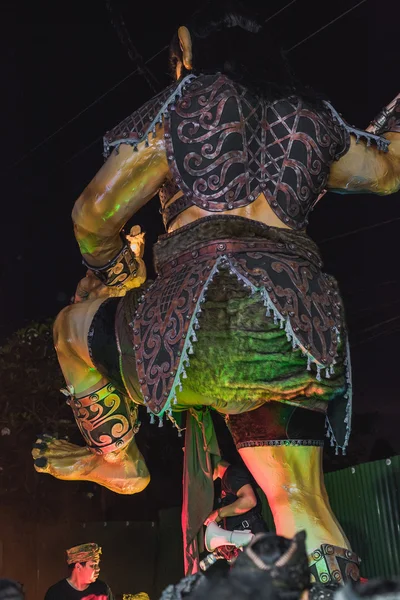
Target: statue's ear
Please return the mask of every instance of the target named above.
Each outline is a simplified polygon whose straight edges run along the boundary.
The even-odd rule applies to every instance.
[[[182,53],[182,58],[184,66],[187,70],[192,70],[192,43],[191,36],[189,31],[186,26],[181,26],[178,30],[178,36]]]

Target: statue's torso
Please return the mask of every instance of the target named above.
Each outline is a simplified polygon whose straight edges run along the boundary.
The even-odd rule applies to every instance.
[[[259,97],[222,74],[209,75],[190,76],[166,89],[131,115],[105,136],[105,150],[107,155],[110,148],[128,144],[139,150],[142,142],[151,143],[153,138],[162,136],[171,175],[160,189],[161,210],[166,228],[171,231],[210,214],[226,213],[249,218],[269,225],[302,230],[306,227],[308,215],[326,184],[331,163],[348,150],[349,133],[328,103],[318,111],[296,96],[269,101]]]
[[[328,111],[317,112],[297,97],[285,98],[272,102],[259,98],[224,75],[199,76],[187,87],[182,96],[164,116],[164,125],[167,156],[172,176],[159,192],[164,220],[168,229],[175,229],[177,224],[185,225],[190,220],[213,213],[229,213],[264,221],[268,219],[268,224],[302,230],[307,224],[307,216],[327,182],[331,162],[347,150],[348,137],[344,129],[334,122]]]

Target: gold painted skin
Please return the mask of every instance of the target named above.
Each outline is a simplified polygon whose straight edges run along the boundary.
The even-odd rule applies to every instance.
[[[127,221],[149,200],[155,195],[164,181],[171,176],[167,163],[162,126],[153,140],[150,135],[149,146],[140,143],[137,153],[129,146],[121,146],[118,154],[114,152],[77,201],[72,214],[76,237],[84,257],[92,266],[102,266],[115,256],[121,247],[119,233]],[[273,513],[278,534],[292,537],[296,531],[307,529],[307,550],[312,551],[323,542],[343,547],[350,546],[331,510],[322,477],[322,449],[318,447],[265,447],[240,449],[245,463],[267,496]],[[47,457],[47,467],[36,469],[62,479],[91,480],[119,493],[132,494],[148,485],[149,477],[144,462],[133,440],[128,447],[102,456],[93,455],[87,449],[77,447],[63,441],[47,441],[47,448],[33,450],[33,458]],[[87,334],[92,320],[107,293],[103,286],[89,286],[87,300],[67,307],[57,317],[54,328],[55,344],[60,364],[67,384],[73,386],[78,398],[108,383],[91,362],[87,345]],[[383,195],[395,192],[400,186],[400,133],[390,133],[385,136],[392,142],[386,154],[352,138],[349,152],[332,165],[327,188],[346,193],[365,191]],[[277,227],[288,228],[272,211],[263,195],[247,207],[227,212]],[[194,206],[181,213],[169,228],[170,232],[210,214]],[[179,28],[179,34],[185,67],[190,69],[191,63],[190,33],[185,28]],[[181,73],[182,63],[177,61],[177,77]]]

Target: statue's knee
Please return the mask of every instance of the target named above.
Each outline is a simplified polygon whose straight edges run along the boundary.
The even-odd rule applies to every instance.
[[[73,323],[75,310],[75,305],[71,305],[64,308],[58,315],[55,320],[53,327],[53,336],[54,344],[58,352],[62,352],[73,351],[75,344],[73,331],[74,331]]]

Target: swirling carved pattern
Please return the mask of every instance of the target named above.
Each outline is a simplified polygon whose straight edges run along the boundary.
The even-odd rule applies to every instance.
[[[164,407],[176,378],[190,323],[199,300],[202,296],[219,257],[224,256],[225,265],[240,276],[261,290],[265,289],[279,313],[290,321],[293,331],[303,348],[316,360],[326,367],[333,363],[337,353],[338,337],[342,319],[340,299],[334,279],[321,272],[319,258],[292,244],[276,243],[264,240],[224,240],[220,242],[216,240],[198,245],[162,267],[157,280],[144,295],[135,317],[133,325],[133,337],[139,381],[146,404],[154,413],[159,413]]]
[[[299,340],[303,348],[311,354],[313,358],[324,365],[331,365],[337,353],[338,337],[342,322],[342,306],[335,280],[331,277],[321,272],[318,266],[305,257],[294,258],[283,254],[253,253],[248,252],[235,255],[235,265],[238,271],[254,285],[258,287],[264,286],[272,302],[280,314],[289,319],[293,332]]]
[[[347,139],[344,131],[326,111],[318,112],[309,108],[297,97],[286,98],[270,103],[254,96],[244,88],[223,75],[198,77],[170,112],[165,122],[166,144],[169,163],[176,182],[184,194],[185,203],[179,203],[182,210],[193,204],[212,212],[226,211],[248,205],[264,192],[271,207],[280,219],[295,229],[303,229],[307,223],[307,216],[326,184],[331,163],[343,150]],[[177,212],[171,206],[166,211]]]
[[[108,385],[93,393],[81,398],[73,398],[70,403],[78,426],[87,445],[91,450],[99,454],[108,453],[124,446],[133,438],[133,432],[130,415],[124,397],[116,390],[112,384]]]
[[[199,297],[209,276],[214,261],[208,257],[192,261],[174,268],[167,276],[159,276],[154,284],[148,290],[138,308],[134,324],[133,337],[137,360],[137,370],[142,391],[146,403],[154,413],[159,413],[167,399],[177,371],[191,320]]]

